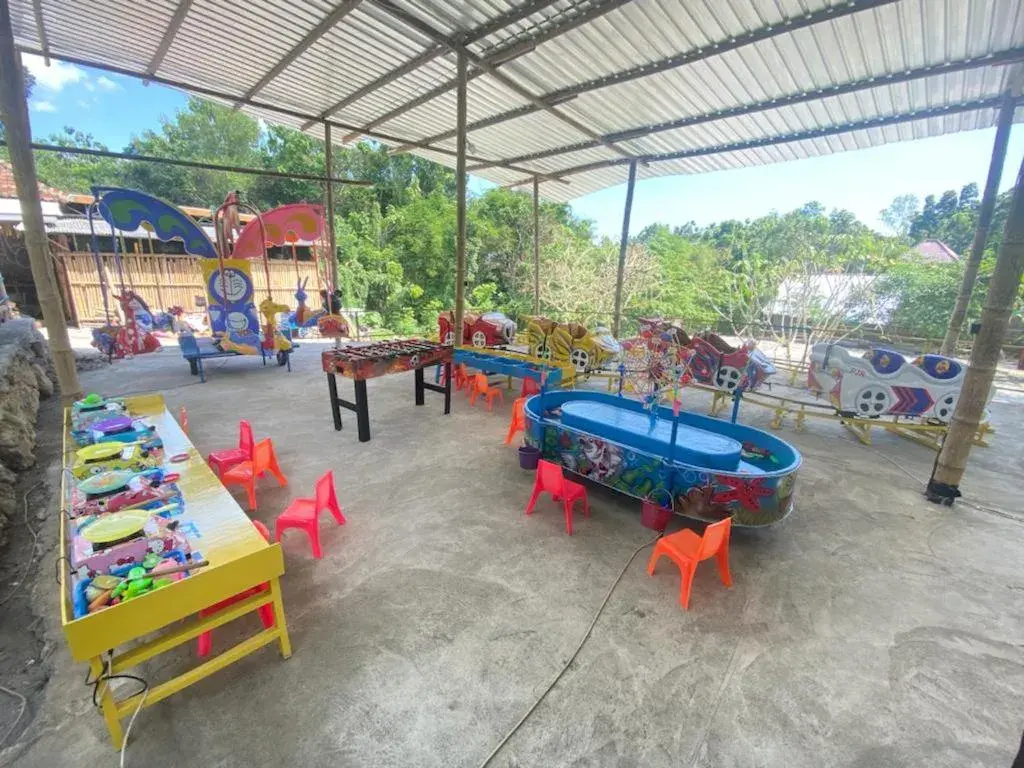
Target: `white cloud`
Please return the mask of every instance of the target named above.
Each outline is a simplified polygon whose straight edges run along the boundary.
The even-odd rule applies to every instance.
[[[83,85],[86,90],[91,92],[94,91],[96,86],[91,82],[87,80],[83,83]]]
[[[22,53],[22,64],[33,76],[38,87],[58,92],[62,90],[66,85],[83,81],[86,77],[84,70],[75,65],[53,60],[46,66],[43,58],[32,54]]]
[[[76,103],[79,108],[86,109],[90,109],[91,106],[88,101],[83,99],[79,99]]]
[[[96,80],[96,84],[103,90],[111,91],[120,90],[121,88],[120,84],[105,76],[101,76]]]
[[[57,112],[57,108],[53,103],[43,100],[31,102],[30,107],[32,111],[39,112]]]

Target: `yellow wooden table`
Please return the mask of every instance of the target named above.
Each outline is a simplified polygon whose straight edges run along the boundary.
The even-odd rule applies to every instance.
[[[283,658],[289,658],[291,651],[278,578],[285,572],[280,544],[268,544],[203,459],[166,408],[161,395],[145,395],[126,399],[130,412],[156,427],[167,457],[187,452],[189,460],[167,465],[167,471],[180,473],[178,484],[184,499],[184,513],[178,518],[183,526],[193,524],[200,537],[189,542],[210,564],[169,586],[74,620],[69,584],[67,524],[68,486],[62,480],[61,537],[62,564],[60,584],[62,626],[74,661],[89,662],[91,679],[124,672],[205,632],[272,602],[276,623],[170,680],[150,686],[142,705],[150,706],[276,640]],[[139,693],[117,701],[107,683],[101,681],[97,695],[114,747],[120,749],[124,740],[120,721],[134,712],[139,703]],[[265,582],[270,588],[205,618],[197,617],[200,610]],[[70,411],[65,411],[64,462],[66,467],[77,449],[70,437]]]

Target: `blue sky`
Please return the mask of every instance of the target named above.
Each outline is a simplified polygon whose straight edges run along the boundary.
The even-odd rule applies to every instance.
[[[774,210],[789,211],[813,199],[829,208],[847,208],[866,224],[882,229],[877,214],[898,194],[913,193],[921,198],[974,181],[983,187],[995,130],[988,129],[787,163],[700,175],[668,177],[637,182],[630,233],[636,234],[654,221],[678,225],[694,219],[699,225],[732,218],[754,218]],[[88,133],[112,149],[123,149],[133,134],[159,127],[161,116],[171,116],[184,105],[186,97],[178,91],[157,85],[143,86],[140,81],[58,62],[45,67],[41,59],[27,55],[22,58],[37,80],[29,105],[33,134],[37,142],[68,125]],[[572,201],[576,214],[595,220],[599,234],[618,238],[626,187],[622,184]],[[1014,128],[1000,189],[1010,188],[1024,156],[1024,129]],[[482,180],[472,180],[470,190],[478,191],[490,185]]]

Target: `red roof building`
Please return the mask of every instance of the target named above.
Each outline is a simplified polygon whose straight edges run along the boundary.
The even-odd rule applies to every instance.
[[[960,261],[960,256],[941,240],[929,239],[923,241],[915,246],[914,249],[921,257],[925,262],[934,263],[954,263]]]

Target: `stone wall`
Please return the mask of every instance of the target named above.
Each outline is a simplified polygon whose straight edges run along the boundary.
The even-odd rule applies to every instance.
[[[46,341],[31,319],[16,319],[0,324],[0,550],[6,542],[6,529],[9,519],[21,515],[21,501],[15,490],[18,475],[35,464],[36,438],[35,424],[41,398],[51,397],[54,392],[52,363]]]

